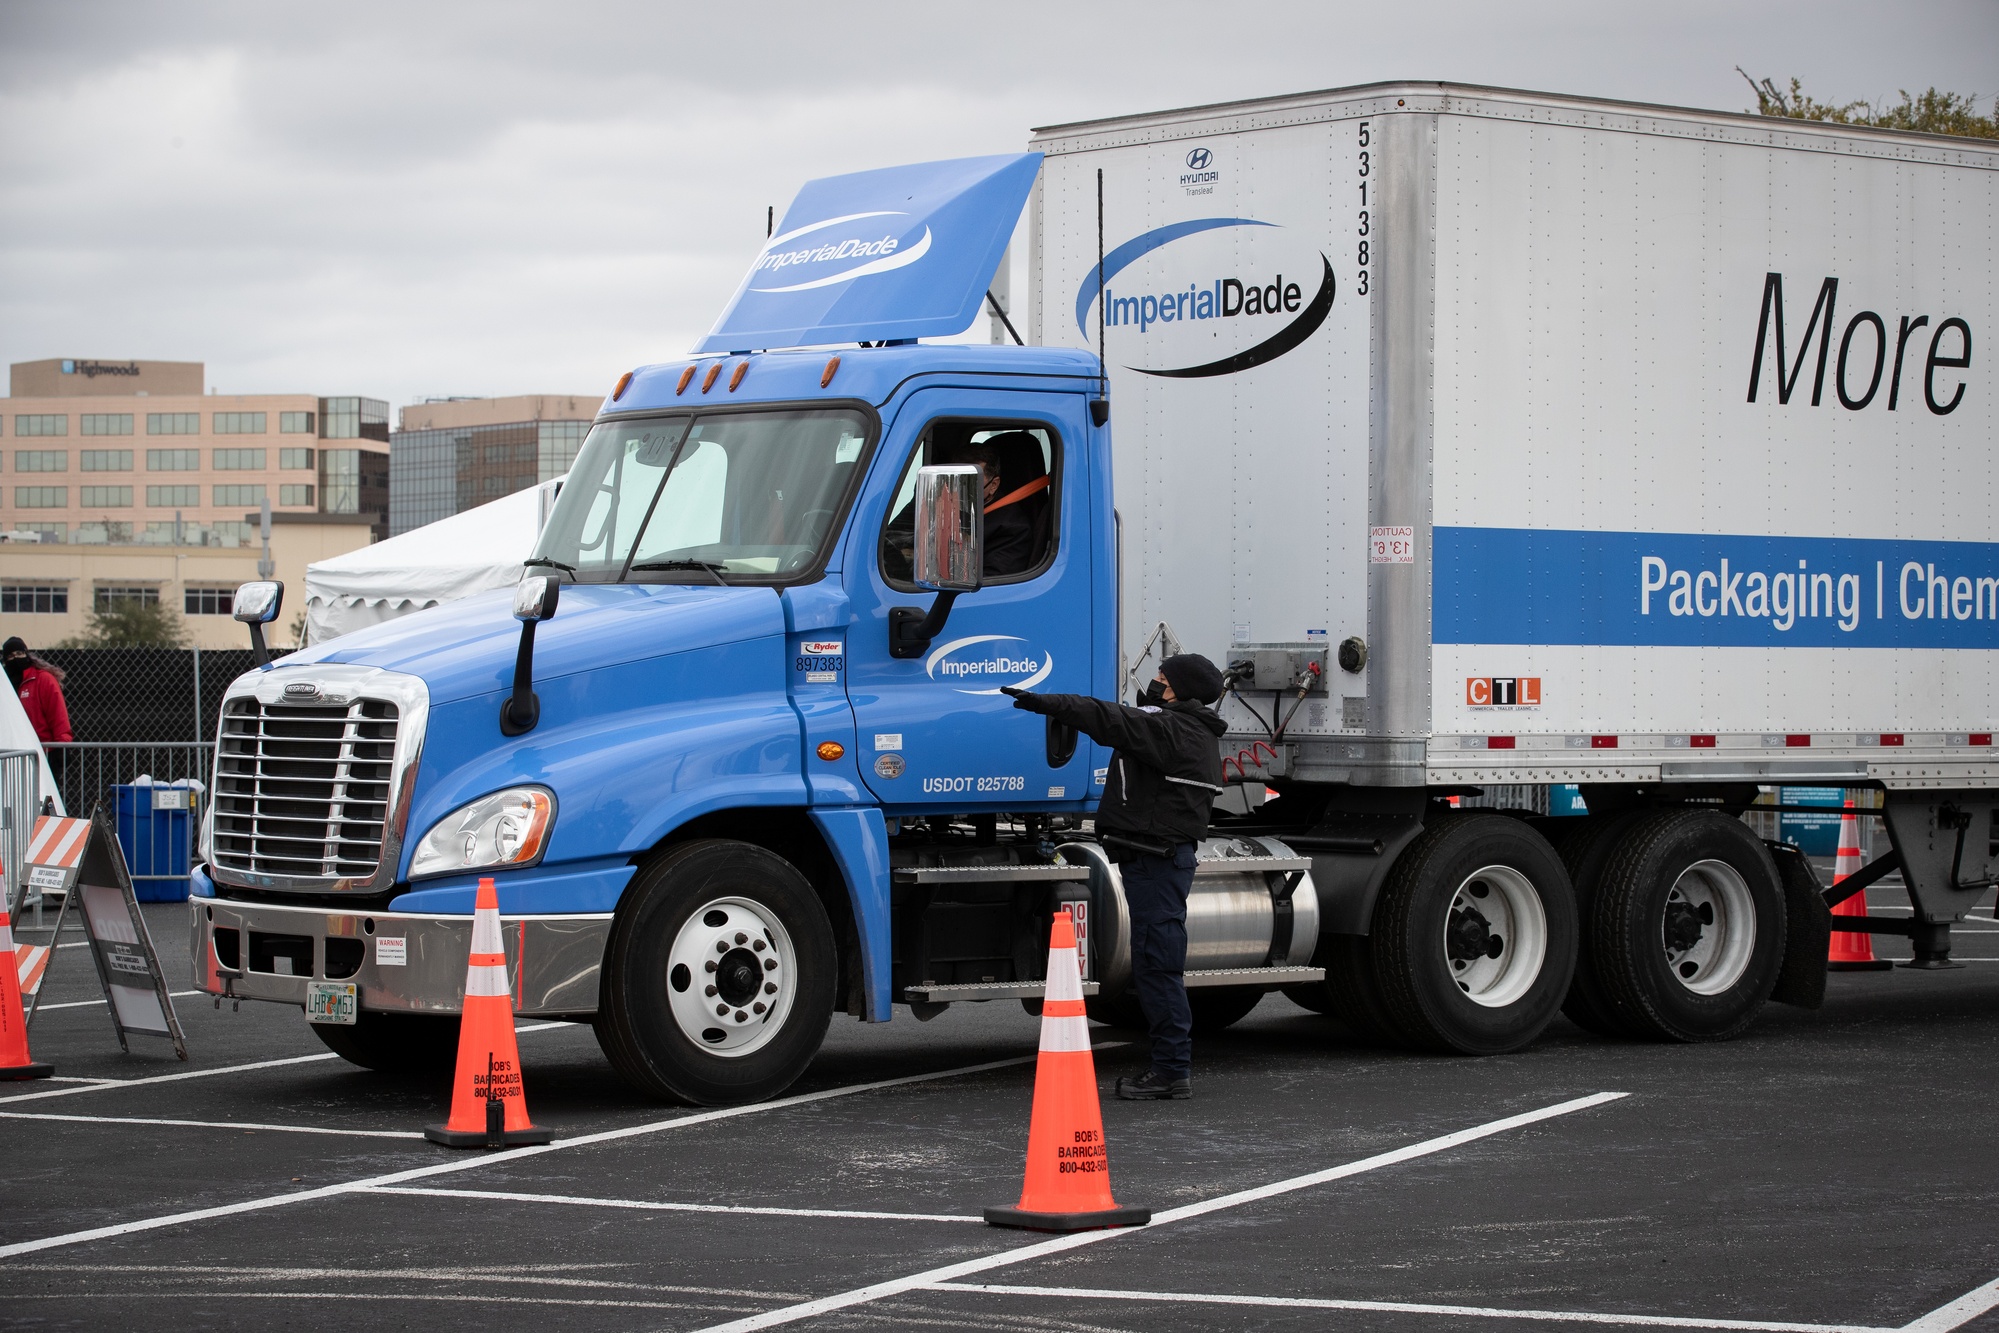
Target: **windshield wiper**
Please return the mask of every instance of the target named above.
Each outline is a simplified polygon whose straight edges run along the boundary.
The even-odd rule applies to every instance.
[[[657,571],[701,570],[708,573],[719,586],[730,586],[720,575],[726,567],[720,563],[688,559],[677,559],[643,562],[631,565],[628,572]]]
[[[575,567],[557,560],[545,557],[533,557],[522,562],[524,567],[551,567],[573,575],[576,571]]]

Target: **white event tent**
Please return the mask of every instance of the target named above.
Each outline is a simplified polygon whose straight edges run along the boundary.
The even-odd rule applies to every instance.
[[[305,579],[307,643],[316,644],[363,627],[490,590],[512,586],[518,581],[562,480],[558,478],[374,544],[308,566]]]

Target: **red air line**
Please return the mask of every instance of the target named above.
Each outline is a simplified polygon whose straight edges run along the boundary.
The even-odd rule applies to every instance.
[[[1256,750],[1266,751],[1270,759],[1275,760],[1278,756],[1273,747],[1262,740],[1256,740],[1251,747],[1240,750],[1237,756],[1223,759],[1222,764],[1223,775],[1226,780],[1229,765],[1235,764],[1238,780],[1247,780],[1246,766],[1262,766],[1264,762],[1256,757]]]

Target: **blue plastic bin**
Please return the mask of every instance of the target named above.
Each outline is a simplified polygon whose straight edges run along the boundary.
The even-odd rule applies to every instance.
[[[190,897],[191,831],[199,814],[200,792],[168,786],[114,784],[116,833],[134,881],[135,896],[142,902],[183,902]],[[155,792],[173,792],[183,795],[187,809],[155,809]],[[168,876],[172,878],[143,878],[147,876]]]

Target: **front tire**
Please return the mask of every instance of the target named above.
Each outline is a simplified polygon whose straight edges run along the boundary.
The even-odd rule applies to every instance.
[[[1743,1032],[1769,997],[1782,967],[1786,921],[1777,869],[1766,847],[1743,823],[1714,810],[1674,810],[1650,814],[1628,826],[1604,868],[1588,928],[1596,974],[1620,1024],[1635,1035],[1680,1042],[1723,1040]]]
[[[1403,1040],[1417,1047],[1464,1054],[1498,1054],[1520,1049],[1540,1035],[1566,996],[1574,968],[1578,932],[1573,895],[1566,869],[1547,841],[1520,820],[1498,815],[1452,814],[1434,818],[1398,860],[1385,883],[1368,938],[1383,1007]]]
[[[712,838],[675,847],[642,868],[621,905],[606,953],[597,1031],[600,1046],[619,1073],[649,1095],[696,1105],[730,1105],[764,1100],[784,1090],[804,1071],[823,1040],[834,1004],[837,971],[831,923],[811,885],[787,861],[753,844]]]

